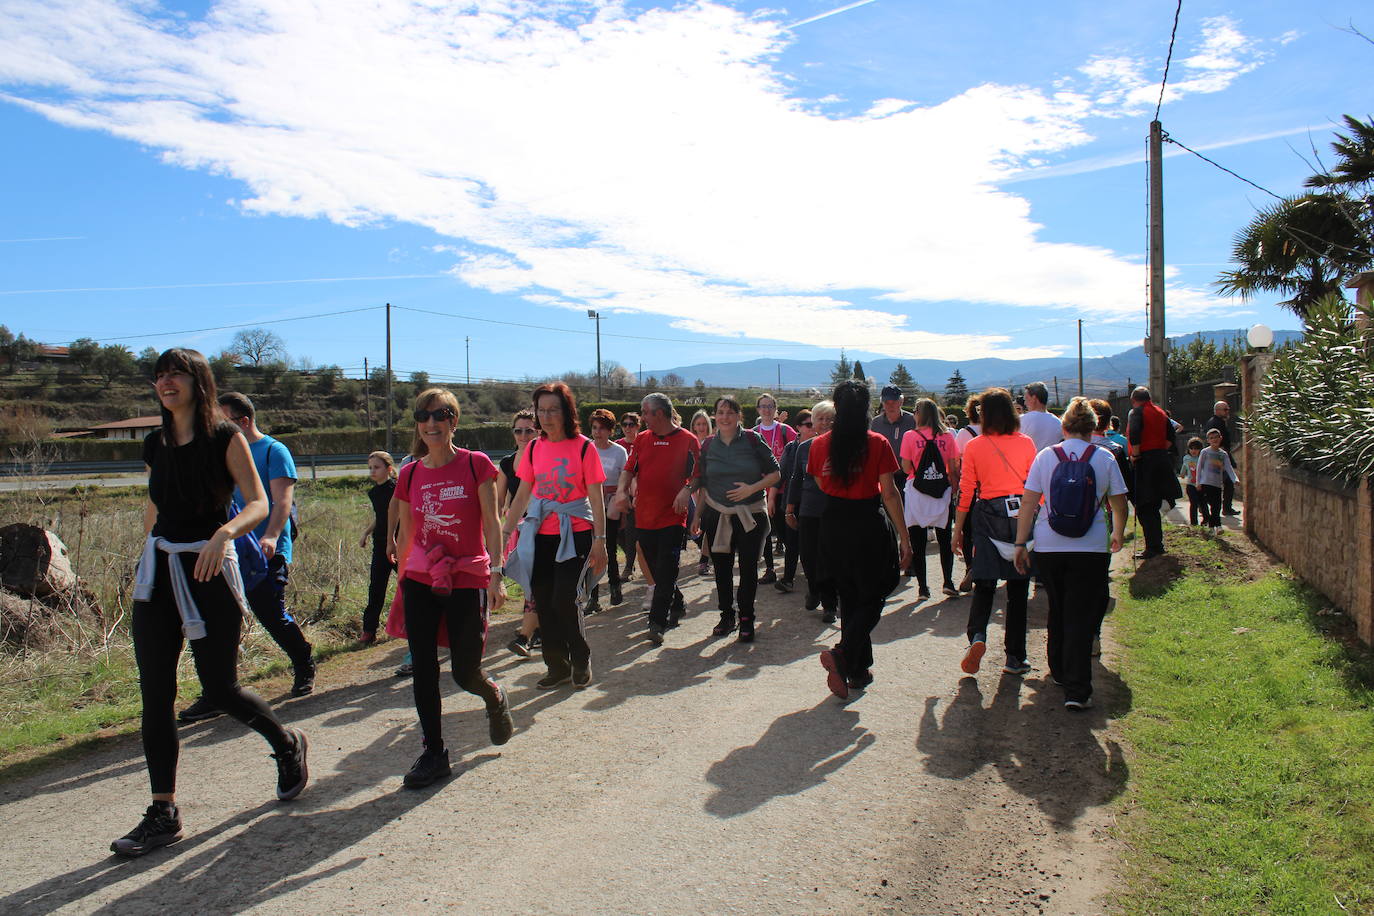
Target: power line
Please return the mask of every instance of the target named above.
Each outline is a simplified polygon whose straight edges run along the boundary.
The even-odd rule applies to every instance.
[[[1167,82],[1177,30],[1181,13],[1182,0],[1178,0],[1172,27],[1161,85],[1154,120],[1158,121]]]
[[[1164,132],[1162,136],[1162,141],[1176,145],[1206,162],[1278,200],[1284,199],[1268,189],[1203,155],[1171,137],[1168,133]]]
[[[379,310],[383,306],[370,306],[359,308],[287,318],[257,321],[222,326],[133,335],[95,339],[99,343],[114,341],[173,336],[241,328],[333,317],[369,311]]]

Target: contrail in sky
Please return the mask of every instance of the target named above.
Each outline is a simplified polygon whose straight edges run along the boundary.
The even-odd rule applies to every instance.
[[[42,238],[27,238],[5,239],[0,239],[0,243],[14,243],[37,242],[62,241],[73,240],[84,240],[85,237],[44,237]]]
[[[860,7],[876,2],[876,0],[858,0],[858,2],[851,3],[816,15],[811,17],[788,24],[785,28],[791,29],[823,19]]]

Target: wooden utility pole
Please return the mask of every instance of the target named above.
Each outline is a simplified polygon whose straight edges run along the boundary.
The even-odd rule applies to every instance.
[[[1062,403],[1060,399],[1060,394],[1058,380],[1057,376],[1054,376],[1054,384],[1055,398],[1054,402],[1056,406],[1060,406]]]
[[[386,448],[389,453],[394,453],[394,423],[393,414],[394,402],[392,386],[393,380],[391,332],[391,304],[386,302],[386,359],[387,363],[386,392]]]
[[[471,386],[470,353],[470,336],[465,336],[465,343],[466,371],[467,386]]]
[[[1082,336],[1082,331],[1083,319],[1077,320],[1078,344],[1078,392],[1079,396],[1084,396],[1084,380],[1083,359]]]
[[[364,357],[364,394],[367,420],[369,448],[371,448],[373,443],[371,437],[373,433],[373,426],[372,407],[370,399],[370,382],[368,358]]]
[[[1149,363],[1149,387],[1153,400],[1163,408],[1167,403],[1166,377],[1165,301],[1162,156],[1162,126],[1158,120],[1150,122],[1149,145],[1149,309],[1148,336],[1145,342],[1145,348]]]

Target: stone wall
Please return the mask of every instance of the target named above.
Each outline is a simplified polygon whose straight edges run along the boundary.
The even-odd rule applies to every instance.
[[[1361,639],[1374,645],[1374,507],[1369,480],[1350,484],[1281,465],[1277,459],[1252,441],[1242,451],[1240,472],[1247,494],[1244,504],[1244,527],[1247,533],[1289,565],[1294,572],[1354,619]],[[1243,406],[1248,414],[1264,375],[1273,358],[1271,354],[1253,354],[1243,359]]]

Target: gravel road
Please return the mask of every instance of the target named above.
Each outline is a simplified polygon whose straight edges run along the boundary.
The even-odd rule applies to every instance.
[[[509,620],[492,630],[487,669],[509,687],[518,732],[503,749],[489,746],[481,702],[446,683],[444,725],[455,768],[454,778],[423,791],[405,791],[400,778],[420,749],[408,682],[391,676],[404,647],[394,642],[324,664],[314,696],[286,701],[281,686],[263,691],[286,719],[310,735],[312,784],[294,804],[274,801],[275,768],[260,737],[224,718],[184,728],[179,793],[187,835],[182,843],[134,861],[112,858],[107,845],[134,825],[146,804],[146,780],[138,739],[125,738],[31,776],[1,784],[0,913],[54,912],[477,913],[1094,913],[1115,879],[1111,800],[1124,788],[1128,770],[1110,723],[1130,706],[1130,691],[1110,670],[1097,670],[1098,706],[1084,715],[1067,714],[1043,670],[1043,596],[1032,600],[1032,675],[1013,678],[988,663],[975,679],[958,670],[968,598],[919,601],[905,579],[875,634],[876,684],[845,704],[828,695],[816,654],[834,632],[801,607],[802,595],[760,589],[758,641],[750,646],[709,636],[715,617],[711,583],[683,570],[690,614],[660,649],[643,640],[640,579],[627,588],[627,603],[589,619],[596,681],[585,692],[535,690],[543,665],[508,654]],[[1000,610],[987,660],[1001,659]]]

